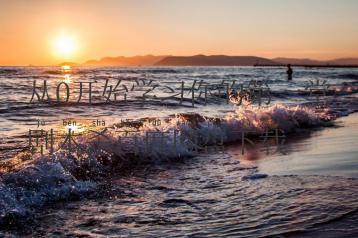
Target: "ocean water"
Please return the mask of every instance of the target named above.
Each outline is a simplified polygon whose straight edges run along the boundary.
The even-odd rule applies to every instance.
[[[232,103],[227,104],[225,98],[225,86],[220,90],[208,88],[206,104],[204,99],[205,83],[212,85],[226,83],[233,89],[239,90],[242,83],[245,87],[253,80],[263,80],[270,89],[270,105],[277,103],[301,103],[317,99],[309,96],[309,88],[305,88],[312,83],[322,85],[330,85],[330,89],[335,89],[337,94],[356,90],[358,73],[358,69],[330,68],[299,68],[295,70],[295,80],[287,81],[284,68],[236,67],[187,67],[155,68],[135,67],[125,68],[83,68],[63,69],[59,67],[0,67],[0,74],[0,139],[0,149],[4,155],[9,151],[14,150],[18,151],[28,146],[26,138],[30,129],[37,129],[39,124],[45,129],[61,130],[63,126],[63,120],[75,120],[79,123],[86,124],[91,124],[93,120],[99,120],[108,126],[122,120],[137,119],[148,117],[164,118],[172,114],[184,112],[197,112],[204,116],[224,117],[228,110],[233,110],[238,107]],[[56,90],[61,83],[67,83],[69,89],[69,103],[56,104],[57,97]],[[33,90],[33,82],[36,81],[37,91],[42,98],[43,88],[43,82],[47,81],[48,94],[52,103],[38,101],[36,95],[30,104]],[[181,93],[181,82],[184,82],[184,102],[180,105],[180,94],[173,99],[159,100]],[[122,80],[117,88],[118,99],[114,102],[114,92],[109,95],[109,85],[114,89],[119,80]],[[63,103],[66,90],[65,85],[61,84],[59,98]],[[92,88],[91,105],[89,101],[89,86],[88,82],[92,82]],[[263,97],[261,103],[265,106],[268,102],[268,97]],[[152,90],[145,97],[145,103],[143,103],[143,95],[148,89]],[[210,93],[224,95],[221,100]],[[190,90],[195,80],[194,95]],[[80,85],[82,81],[82,95],[80,99]],[[195,100],[193,109],[192,96]],[[125,103],[124,98],[125,92],[127,94]],[[106,80],[108,80],[107,88],[105,88]],[[341,86],[346,84],[355,86]],[[111,101],[107,102],[108,95]],[[199,86],[201,80],[203,84]]]
[[[54,207],[37,215],[39,223],[31,234],[35,236],[106,237],[263,237],[279,235],[298,237],[306,237],[303,232],[319,230],[320,237],[340,237],[343,233],[355,237],[358,231],[356,226],[358,201],[356,195],[358,191],[358,181],[342,177],[324,176],[299,176],[295,175],[283,176],[268,176],[259,180],[251,176],[258,168],[241,165],[238,159],[225,155],[215,156],[211,155],[176,164],[168,164],[149,168],[144,171],[137,171],[133,176],[112,180],[112,193],[104,198],[87,200]]]
[[[286,80],[285,67],[132,67],[108,68],[12,67],[0,67],[0,160],[1,164],[0,199],[0,224],[7,232],[28,235],[45,236],[49,232],[55,236],[100,236],[191,237],[225,236],[256,237],[279,234],[294,236],[315,231],[323,225],[334,230],[333,234],[344,234],[335,223],[341,222],[350,235],[358,233],[352,224],[357,222],[357,191],[355,150],[351,145],[330,158],[331,169],[335,171],[335,157],[348,155],[348,163],[339,177],[317,172],[324,169],[327,163],[318,163],[313,152],[302,162],[289,163],[293,155],[300,156],[306,151],[320,151],[306,147],[295,154],[294,148],[300,144],[291,143],[286,155],[282,156],[276,152],[259,155],[264,158],[256,164],[249,163],[241,153],[253,155],[249,141],[259,145],[264,137],[275,144],[270,149],[278,149],[278,139],[292,140],[335,126],[335,119],[357,112],[358,68],[295,68],[293,81]],[[54,132],[54,153],[50,154],[43,139],[39,139],[43,150],[41,155],[38,145],[33,151],[29,151],[29,130],[41,130]],[[47,86],[49,99],[39,101],[36,95],[31,103],[34,80],[36,80],[36,91],[41,98],[45,79]],[[356,128],[353,123],[348,123],[344,136],[354,143]],[[72,148],[77,148],[69,154],[68,133],[73,136]],[[299,167],[311,165],[311,173],[301,173]],[[68,102],[63,104],[67,85],[69,92]],[[339,144],[331,140],[331,147],[342,148]],[[224,147],[236,148],[236,156]],[[246,93],[241,101],[237,100],[240,92]],[[265,159],[282,163],[269,162],[267,166],[263,166]],[[255,93],[255,98],[247,96],[249,91]],[[276,132],[276,136],[268,136],[268,132]],[[243,142],[249,147],[242,150]],[[244,132],[248,137],[242,141]],[[305,143],[311,146],[314,140]]]

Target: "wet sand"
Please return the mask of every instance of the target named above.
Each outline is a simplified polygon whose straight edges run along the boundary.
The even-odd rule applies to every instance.
[[[242,163],[258,166],[260,172],[272,175],[316,175],[339,176],[354,178],[358,178],[358,112],[345,117],[339,118],[336,122],[336,126],[316,131],[299,134],[287,135],[286,140],[278,146],[272,143],[267,143],[268,147],[268,153],[265,145],[261,143],[247,151],[247,154],[243,156],[239,155]],[[236,148],[231,147],[229,151],[237,156],[239,154]]]

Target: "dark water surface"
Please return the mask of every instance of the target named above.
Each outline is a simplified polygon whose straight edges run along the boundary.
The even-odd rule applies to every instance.
[[[248,171],[242,170],[236,160],[221,157],[209,159],[203,158],[184,164],[158,168],[143,175],[116,181],[115,185],[127,189],[117,197],[71,203],[60,209],[56,208],[39,215],[40,225],[32,235],[99,237],[222,237],[259,237],[297,231],[310,231],[325,224],[332,228],[329,224],[354,216],[353,222],[344,222],[344,229],[351,229],[348,233],[358,235],[358,229],[352,225],[357,223],[357,217],[358,199],[356,195],[358,191],[358,180],[324,176],[271,176],[261,179],[242,179]],[[333,237],[339,237],[341,227],[336,227],[332,232]]]
[[[354,134],[344,134],[346,130],[357,131],[357,113],[341,120],[344,127],[332,128],[314,133],[290,144],[286,155],[282,155],[278,152],[262,159],[248,161],[247,157],[235,154],[234,146],[229,148],[228,153],[202,156],[176,163],[171,163],[136,171],[129,177],[112,180],[112,193],[102,198],[81,201],[55,207],[38,214],[39,223],[31,235],[37,236],[122,237],[261,237],[281,235],[280,237],[357,237],[358,207],[358,179],[348,177],[356,175],[357,158],[355,153]],[[327,143],[338,150],[339,157],[327,149]],[[329,176],[331,175],[342,175],[346,177]]]
[[[194,80],[213,84],[228,83],[236,90],[240,89],[240,84],[246,85],[252,80],[262,80],[266,81],[271,90],[271,105],[277,103],[301,103],[315,100],[315,97],[305,96],[297,92],[307,91],[306,86],[312,82],[319,80],[319,84],[325,82],[333,88],[338,87],[337,95],[348,93],[352,89],[342,84],[356,85],[358,81],[358,68],[309,68],[299,67],[294,69],[294,80],[288,81],[285,74],[286,69],[282,67],[147,67],[76,67],[65,71],[58,67],[0,67],[0,159],[6,159],[14,155],[18,151],[26,147],[28,143],[26,136],[30,129],[37,129],[38,119],[44,124],[42,128],[47,130],[54,129],[55,133],[63,128],[63,120],[76,120],[85,124],[97,119],[105,121],[107,126],[128,119],[136,119],[151,116],[162,117],[181,112],[195,112],[205,116],[211,116],[220,117],[225,116],[225,111],[236,109],[235,105],[226,103],[225,99],[219,100],[209,96],[206,107],[201,103],[196,103],[196,108],[192,109],[190,99],[191,94],[188,90],[183,94],[187,101],[180,107],[178,99],[164,101],[171,104],[170,108],[155,100],[150,100],[150,97],[168,97],[173,94],[167,87],[172,88],[178,94],[181,81],[185,83],[184,87],[188,89],[193,85]],[[30,104],[33,90],[33,82],[36,81],[37,92],[42,96],[44,80],[47,80],[48,93],[51,100],[56,100],[56,87],[60,84],[66,83],[70,89],[70,103],[63,105],[51,103],[39,103],[36,99]],[[129,89],[135,85],[135,90],[127,93],[128,103],[123,103],[123,90],[119,96],[120,100],[116,103],[107,103],[103,95],[108,96],[108,92],[104,90],[106,79],[109,85],[115,86],[121,79],[120,90],[124,84]],[[143,92],[142,84],[146,85],[151,81],[160,86],[148,94],[147,104],[143,105],[141,96]],[[88,101],[88,86],[88,82],[92,82],[92,105]],[[196,101],[203,93],[203,87],[194,90]],[[79,98],[80,82],[83,82],[83,93],[80,103],[76,103]],[[62,85],[61,95],[64,95],[64,86]]]
[[[358,196],[357,113],[336,122],[338,126],[325,129],[309,128],[302,134],[287,135],[286,142],[283,147],[271,146],[268,154],[263,150],[264,146],[259,143],[241,155],[240,145],[232,145],[223,153],[205,153],[193,158],[171,160],[164,158],[155,158],[149,166],[144,165],[126,174],[117,172],[107,181],[95,181],[92,177],[85,181],[76,178],[63,163],[67,157],[59,155],[56,159],[33,161],[23,171],[2,175],[0,182],[0,205],[2,218],[17,217],[33,221],[9,233],[31,237],[260,237],[281,235],[285,237],[358,237]],[[227,119],[227,124],[236,123],[241,118],[247,118],[259,125],[272,121],[294,127],[285,115],[290,115],[291,106],[316,100],[302,93],[309,80],[325,80],[335,88],[329,96],[331,102],[340,102],[327,107],[326,115],[332,111],[341,116],[358,110],[357,99],[358,69],[318,69],[296,68],[294,81],[286,81],[283,68],[223,67],[124,68],[76,68],[67,74],[56,68],[18,67],[0,69],[0,160],[5,161],[28,145],[26,134],[28,130],[37,128],[37,119],[45,122],[45,129],[54,128],[56,132],[67,128],[61,121],[66,119],[87,120],[98,119],[106,121],[106,127],[118,123],[123,119],[138,119],[154,115],[161,118],[180,112],[194,112],[204,116],[225,118],[230,111],[235,112],[237,105],[219,102],[211,98],[206,105],[197,103],[193,109],[189,100],[180,105],[178,99],[172,99],[173,106],[168,107],[154,100],[146,105],[135,95],[131,95],[131,104],[78,104],[61,105],[44,103],[30,104],[32,82],[35,78],[39,83],[46,79],[51,87],[51,97],[57,84],[66,80],[74,91],[78,90],[78,82],[90,80],[97,83],[94,89],[98,101],[104,100],[101,91],[107,78],[113,84],[120,78],[130,86],[139,80],[149,81],[154,79],[161,87],[171,81],[184,81],[187,86],[195,80],[205,80],[211,83],[218,83],[224,80],[235,80],[246,85],[252,80],[267,80],[271,89],[272,105],[280,103],[285,104],[273,110],[260,108],[238,114],[236,120]],[[297,118],[304,118],[300,124],[311,125],[312,113],[300,108]],[[203,131],[208,134],[217,129],[208,125]],[[77,194],[82,200],[70,202],[72,194]],[[166,92],[155,92],[159,96],[165,96]],[[200,94],[202,90],[197,89],[195,93]],[[259,115],[262,120],[254,119]]]

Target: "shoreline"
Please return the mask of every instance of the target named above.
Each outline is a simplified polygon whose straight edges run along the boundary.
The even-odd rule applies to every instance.
[[[67,234],[70,229],[72,235],[79,234],[97,234],[96,231],[113,225],[114,230],[120,229],[123,236],[130,236],[137,229],[141,230],[142,226],[147,227],[146,223],[139,222],[138,226],[132,227],[131,224],[137,220],[130,213],[126,214],[127,209],[117,214],[106,209],[113,206],[116,210],[116,204],[125,204],[120,206],[131,208],[129,201],[136,203],[137,196],[142,197],[140,190],[145,189],[154,189],[169,194],[177,189],[160,183],[168,184],[168,181],[157,180],[157,174],[177,173],[169,171],[174,170],[180,173],[185,173],[187,167],[192,168],[195,164],[201,172],[203,166],[212,166],[214,161],[224,161],[223,165],[231,169],[225,172],[228,177],[235,177],[236,172],[243,176],[237,185],[240,189],[247,182],[259,190],[263,189],[268,183],[282,181],[289,186],[296,181],[300,184],[288,189],[294,191],[309,190],[313,188],[312,192],[316,193],[322,189],[328,193],[331,186],[338,187],[344,191],[355,188],[358,183],[358,177],[340,176],[329,174],[282,174],[267,172],[260,164],[250,163],[241,157],[237,158],[226,148],[226,153],[214,155],[200,155],[195,158],[190,158],[178,163],[165,163],[145,169],[140,169],[134,175],[115,177],[111,179],[110,191],[105,190],[98,196],[90,197],[75,201],[63,202],[47,205],[44,210],[40,210],[33,226],[29,225],[34,233],[28,233],[24,231],[18,231],[14,234],[23,235]],[[308,237],[325,234],[325,237],[336,237],[341,234],[351,235],[358,233],[357,229],[351,229],[342,233],[341,227],[351,228],[358,219],[358,211],[352,207],[347,207],[338,213],[329,215],[326,219],[315,221],[310,221],[304,226],[296,226],[278,231],[274,229],[265,231],[271,236]],[[352,123],[352,118],[358,118],[358,113],[353,113],[336,121],[340,124],[332,127],[322,127],[310,132],[305,132],[297,135],[302,138],[293,137],[290,143],[294,145],[303,141],[320,138],[326,130],[338,130],[342,129],[351,130],[353,124],[340,125],[348,120]],[[191,205],[190,201],[177,198],[164,200],[161,204],[182,203]],[[111,217],[114,213],[119,219],[109,226],[107,216]],[[270,163],[278,159],[273,156],[270,158],[262,158],[255,162],[266,161]],[[145,201],[153,206],[159,200],[149,197]],[[76,213],[84,214],[84,219],[74,217]],[[267,177],[255,176],[268,173]],[[154,188],[145,188],[147,183]],[[281,190],[279,197],[287,191]],[[203,190],[196,194],[201,197]],[[350,198],[351,202],[355,204],[356,200]],[[152,225],[162,227],[161,223]],[[238,143],[231,146],[238,148]],[[156,180],[159,184],[153,184]],[[314,202],[309,206],[315,206]],[[179,205],[173,205],[175,209]],[[103,227],[102,223],[108,224]],[[296,196],[300,196],[300,191]],[[47,219],[41,218],[43,215]],[[334,185],[330,185],[334,181]],[[139,234],[147,234],[142,232]]]
[[[71,193],[70,191],[69,197],[64,200],[55,201],[46,205],[42,206],[39,210],[35,209],[35,218],[39,213],[41,214],[49,212],[52,210],[67,208],[73,206],[70,204],[87,204],[93,202],[106,200],[106,196],[115,197],[119,196],[122,194],[132,194],[135,190],[132,191],[131,189],[116,183],[116,176],[113,176],[109,181],[112,181],[110,186],[108,188],[106,185],[108,181],[99,181],[95,188],[89,184],[89,190],[85,190],[84,194],[78,193],[79,192]],[[276,174],[272,174],[262,169],[261,166],[253,163],[249,164],[244,159],[240,157],[237,159],[225,149],[230,161],[234,161],[235,163],[231,162],[234,166],[228,171],[233,171],[226,175],[229,175],[237,170],[240,174],[240,176],[243,176],[241,181],[265,181],[268,173],[268,178],[271,180],[278,176],[284,180],[285,175]],[[214,161],[210,154],[203,154],[195,158],[191,158],[184,160],[178,164],[174,163],[164,163],[156,165],[164,168],[168,166],[171,168],[172,166],[177,167],[180,172],[185,172],[184,168],[190,164],[201,163],[198,161],[205,160],[205,164],[210,164]],[[135,179],[146,171],[156,171],[156,166],[150,166],[146,169],[144,165],[145,170],[138,168],[134,168],[133,172],[138,171],[133,175],[128,177],[126,176],[118,178],[120,180],[130,180]],[[320,127],[311,132],[314,133],[332,129],[332,127]],[[311,178],[309,177],[315,178],[315,176],[307,175],[296,175]],[[317,178],[324,180],[325,175],[319,175]],[[239,149],[238,142],[232,145]],[[354,113],[350,115],[358,116],[358,113]],[[340,127],[333,127],[333,129],[339,129]],[[218,154],[214,157],[218,156],[222,157],[222,155]],[[33,221],[37,224],[37,218]],[[95,197],[92,193],[98,194]],[[296,176],[291,174],[289,177]],[[343,117],[343,120],[349,117]],[[357,180],[357,177],[352,183]],[[304,138],[301,140],[308,140]],[[109,188],[109,191],[105,190]],[[223,157],[228,157],[224,155]],[[265,157],[262,161],[266,159]],[[21,223],[21,218],[19,222]],[[75,185],[80,186],[84,185]]]
[[[243,164],[251,166],[257,166],[259,171],[270,176],[279,175],[307,175],[330,176],[336,176],[358,179],[358,170],[357,163],[358,145],[355,139],[358,132],[358,111],[337,119],[334,126],[330,127],[323,127],[316,130],[306,131],[300,132],[288,138],[278,151],[274,151],[274,146],[270,145],[270,154],[266,154],[266,148],[262,143],[255,146],[247,148],[247,155],[241,156],[241,147],[234,145],[228,148],[228,153],[235,157],[238,157]]]

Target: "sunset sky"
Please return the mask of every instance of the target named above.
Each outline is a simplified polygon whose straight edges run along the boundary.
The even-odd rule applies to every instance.
[[[188,55],[203,54],[254,55],[273,58],[278,56],[323,59],[342,57],[358,57],[358,0],[352,0],[96,0],[0,0],[0,65],[43,65],[56,64],[63,61],[84,62],[90,59],[98,59],[105,56],[128,56],[152,54],[157,55]]]

